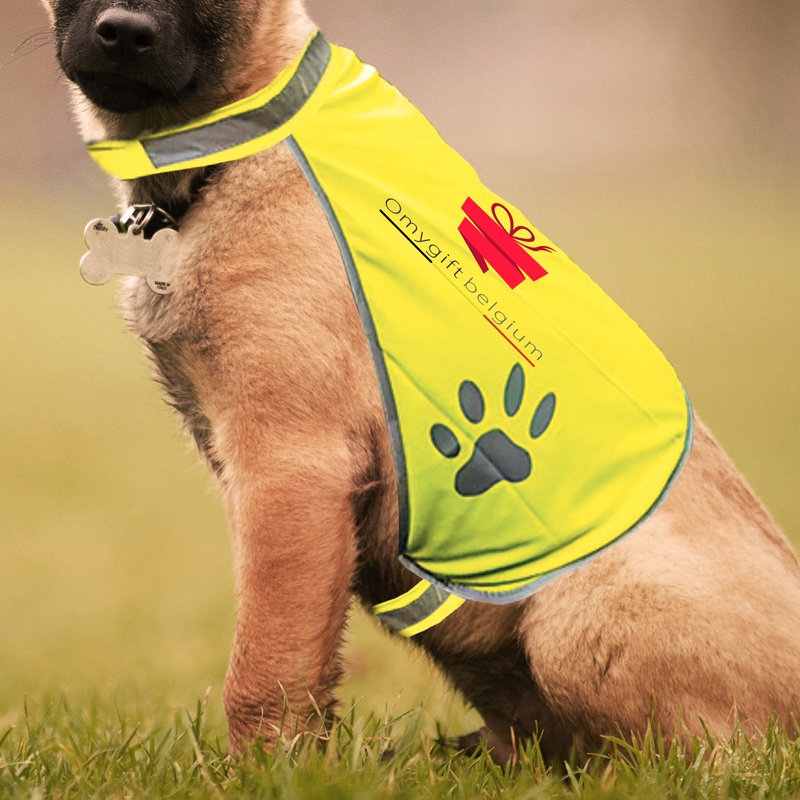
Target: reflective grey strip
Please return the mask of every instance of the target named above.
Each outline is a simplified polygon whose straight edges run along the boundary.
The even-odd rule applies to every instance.
[[[317,87],[330,61],[332,49],[320,32],[316,33],[304,54],[296,71],[282,91],[263,106],[190,131],[186,131],[151,140],[142,139],[142,144],[154,166],[160,168],[203,157],[240,145],[264,135],[281,126],[300,110]]]
[[[292,134],[286,142],[322,207],[340,250],[346,272],[367,339],[378,380],[383,407],[391,442],[398,497],[398,533],[401,551],[405,549],[409,527],[408,483],[404,448],[400,430],[398,414],[391,383],[376,329],[350,246],[328,197],[305,154]]]
[[[451,595],[436,585],[431,585],[421,596],[405,607],[377,614],[378,619],[389,627],[397,631],[401,631],[425,619],[435,612]]]

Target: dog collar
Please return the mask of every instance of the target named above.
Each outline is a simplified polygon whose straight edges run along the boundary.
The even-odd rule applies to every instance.
[[[89,154],[104,171],[111,175],[124,180],[191,168],[203,167],[244,158],[273,146],[291,133],[290,129],[315,110],[325,97],[324,86],[333,55],[332,48],[318,30],[310,37],[301,53],[267,86],[250,96],[225,106],[188,123],[145,132],[137,139],[99,141],[88,144]]]

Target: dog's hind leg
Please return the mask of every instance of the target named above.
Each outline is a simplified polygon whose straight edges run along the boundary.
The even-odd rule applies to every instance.
[[[644,735],[650,721],[669,739],[674,731],[728,738],[738,718],[748,733],[764,729],[773,714],[786,726],[800,710],[800,584],[797,561],[788,544],[705,429],[699,424],[694,448],[684,471],[663,506],[641,527],[588,564],[545,587],[529,600],[520,628],[535,679],[549,708],[573,731],[586,748],[599,747],[603,735]]]

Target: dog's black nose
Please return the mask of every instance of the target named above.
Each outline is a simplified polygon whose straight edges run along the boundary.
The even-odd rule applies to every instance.
[[[101,47],[110,60],[120,63],[131,62],[156,46],[157,39],[156,25],[152,16],[145,12],[128,10],[118,6],[105,9],[96,20],[95,31]]]

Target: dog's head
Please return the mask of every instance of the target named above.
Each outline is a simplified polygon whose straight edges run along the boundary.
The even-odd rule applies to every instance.
[[[236,98],[248,85],[243,73],[252,68],[254,48],[267,63],[272,49],[280,45],[281,31],[290,21],[290,8],[302,14],[299,0],[43,0],[50,14],[55,36],[57,58],[64,73],[90,103],[89,107],[107,122],[117,117],[135,118],[146,124],[159,124],[197,114]]]

